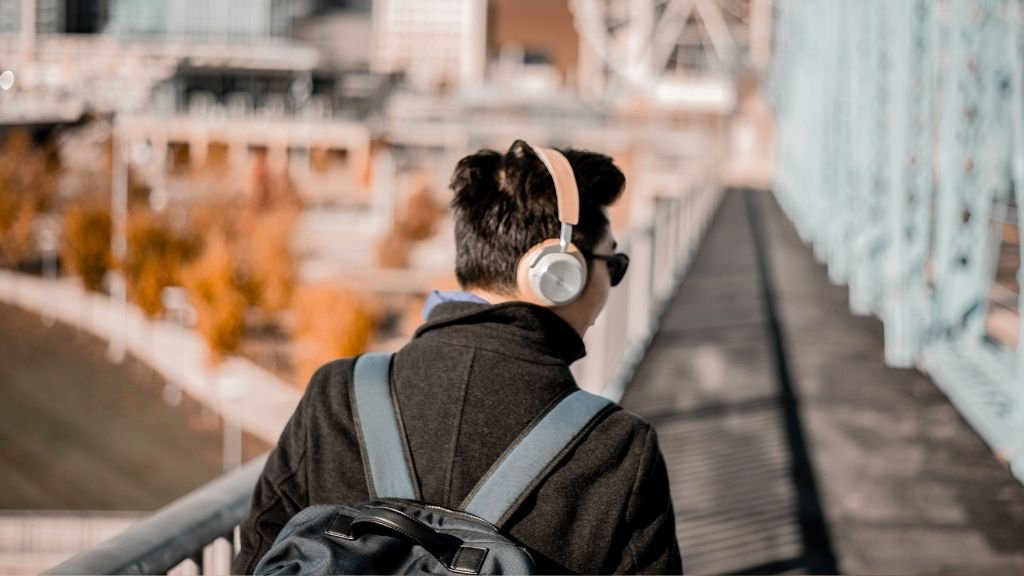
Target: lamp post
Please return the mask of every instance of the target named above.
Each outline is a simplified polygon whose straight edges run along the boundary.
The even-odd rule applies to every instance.
[[[298,174],[299,178],[308,182],[310,169],[311,155],[310,120],[308,106],[313,90],[312,71],[305,71],[294,79],[289,89],[293,104],[293,113],[301,118],[303,152],[304,158],[289,158],[289,171],[293,174]]]
[[[218,381],[218,387],[220,395],[222,424],[223,428],[223,468],[226,472],[241,466],[243,457],[242,450],[242,431],[241,427],[242,409],[242,404],[237,402],[243,398],[243,391],[240,380],[234,375],[226,374],[222,372]],[[235,418],[229,417],[229,410],[232,406],[237,407]]]
[[[112,155],[111,218],[112,233],[111,238],[111,254],[116,264],[109,274],[109,288],[111,299],[118,304],[112,318],[112,326],[107,355],[110,362],[121,363],[126,355],[127,310],[127,292],[126,279],[123,272],[124,261],[127,251],[127,239],[126,235],[128,194],[128,165],[124,153],[124,145],[115,137]]]
[[[58,244],[58,224],[55,217],[49,213],[40,218],[38,222],[37,241],[42,257],[43,276],[53,283],[57,281],[57,265],[56,256]],[[43,321],[48,326],[52,326],[56,319],[51,307],[47,307],[43,313]]]
[[[152,148],[148,142],[138,142],[129,148],[117,138],[115,131],[112,160],[111,213],[112,232],[111,237],[111,253],[116,263],[116,268],[109,273],[110,296],[118,305],[112,319],[113,324],[107,354],[109,360],[115,363],[122,363],[126,354],[127,324],[128,305],[127,300],[127,279],[123,271],[125,259],[127,255],[127,220],[128,216],[129,168],[131,164],[142,165],[149,162]]]
[[[161,298],[164,308],[170,312],[172,319],[176,320],[180,331],[181,339],[179,366],[184,367],[186,363],[186,344],[184,339],[186,316],[190,307],[187,301],[187,294],[184,288],[179,286],[170,286],[164,288],[161,293]],[[174,378],[168,376],[163,392],[163,398],[170,406],[176,406],[180,403],[182,395],[181,387],[177,383]]]

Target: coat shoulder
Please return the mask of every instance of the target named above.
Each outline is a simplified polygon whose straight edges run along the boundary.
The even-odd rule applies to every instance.
[[[350,388],[355,358],[344,358],[329,362],[318,368],[309,381],[300,402],[299,410],[304,412],[314,434],[320,432],[321,426],[334,427],[340,422],[347,422],[351,420]]]
[[[340,358],[324,364],[317,370],[310,379],[305,394],[316,397],[341,395],[348,396],[350,383],[352,377],[355,358]]]
[[[642,417],[616,404],[610,413],[599,423],[595,432],[599,431],[604,434],[611,434],[637,440],[643,443],[649,434],[655,434],[653,426]]]

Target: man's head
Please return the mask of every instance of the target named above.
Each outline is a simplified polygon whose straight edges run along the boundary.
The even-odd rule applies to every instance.
[[[452,202],[457,250],[456,275],[463,289],[509,300],[521,299],[516,283],[516,269],[520,258],[534,245],[545,240],[558,237],[561,225],[558,219],[557,201],[552,177],[540,159],[526,143],[517,140],[504,155],[486,149],[464,158],[456,166],[451,182],[455,195]],[[562,151],[573,169],[579,190],[580,204],[579,222],[573,229],[572,243],[584,254],[609,254],[615,249],[606,209],[621,195],[625,177],[608,156],[591,152],[569,149]],[[604,306],[609,288],[609,276],[606,263],[588,258],[588,281],[583,293],[575,302],[553,309],[583,334]]]

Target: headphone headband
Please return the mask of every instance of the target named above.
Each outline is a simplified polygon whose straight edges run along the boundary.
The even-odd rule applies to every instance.
[[[561,152],[548,148],[532,148],[552,177],[557,198],[558,217],[561,223],[560,238],[549,239],[533,246],[521,257],[517,266],[517,284],[523,297],[530,302],[546,307],[566,305],[580,296],[586,284],[587,272],[586,263],[576,247],[572,245],[572,232],[579,219],[579,195],[574,174],[570,164]]]
[[[559,220],[564,224],[577,225],[579,218],[579,194],[574,173],[566,157],[557,150],[550,148],[533,147],[534,151],[544,164],[551,175],[553,180],[556,194]]]

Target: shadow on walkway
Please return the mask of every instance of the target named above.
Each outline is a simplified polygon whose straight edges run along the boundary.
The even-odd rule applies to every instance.
[[[622,403],[655,424],[672,481],[679,539],[688,573],[787,573],[993,571],[1024,571],[1024,488],[1016,483],[927,378],[916,371],[888,369],[882,362],[882,325],[875,319],[850,316],[844,288],[829,285],[826,272],[801,242],[769,193],[730,189],[686,280],[663,316],[662,325]]]

